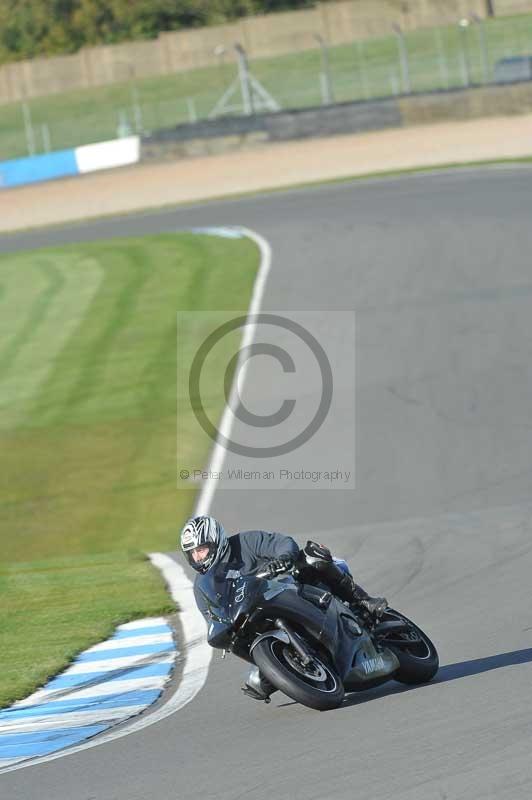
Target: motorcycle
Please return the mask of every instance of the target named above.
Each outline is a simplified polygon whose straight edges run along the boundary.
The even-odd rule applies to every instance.
[[[423,631],[400,612],[388,607],[379,620],[373,620],[363,611],[354,610],[322,586],[303,584],[296,581],[297,569],[280,570],[272,577],[268,571],[245,576],[223,564],[200,577],[197,585],[207,604],[209,618],[208,641],[211,646],[231,652],[257,666],[264,677],[275,687],[294,700],[312,709],[329,710],[340,706],[347,692],[363,691],[393,680],[410,685],[425,683],[433,678],[439,667],[438,655],[434,645]]]

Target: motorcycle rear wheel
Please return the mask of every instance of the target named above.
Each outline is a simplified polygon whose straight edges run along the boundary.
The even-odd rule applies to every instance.
[[[315,654],[310,664],[305,666],[292,646],[272,636],[259,642],[253,650],[253,659],[263,675],[278,689],[294,700],[312,709],[324,711],[336,708],[342,703],[345,692],[339,676],[327,663]]]
[[[382,637],[379,641],[393,652],[399,661],[400,667],[393,677],[396,681],[408,685],[414,685],[429,682],[435,675],[439,668],[439,658],[435,646],[426,634],[410,620],[398,611],[388,608],[384,614],[383,621],[390,620],[399,620],[408,623],[410,630],[410,634],[392,634],[395,640],[399,637],[405,642],[399,646],[388,643],[386,637]],[[416,643],[408,644],[414,638],[418,639]]]

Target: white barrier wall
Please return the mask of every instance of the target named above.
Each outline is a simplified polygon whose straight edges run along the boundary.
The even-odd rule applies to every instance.
[[[67,150],[18,159],[0,162],[0,188],[6,188],[68,176],[137,163],[140,158],[140,137],[133,136],[120,139],[103,142]]]
[[[140,139],[137,135],[116,140],[107,141],[75,148],[75,156],[79,173],[83,174],[94,171],[133,164],[138,162],[140,157]]]

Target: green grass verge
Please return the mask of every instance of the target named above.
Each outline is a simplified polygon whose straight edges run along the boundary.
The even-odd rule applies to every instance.
[[[191,101],[199,118],[206,117],[236,75],[235,63],[230,62],[215,68],[201,69],[138,81],[135,86],[128,83],[37,98],[29,102],[38,152],[43,150],[43,125],[47,125],[53,151],[116,137],[119,118],[127,119],[131,129],[147,132],[189,121]],[[414,31],[406,35],[412,91],[420,91],[463,86],[468,76],[475,83],[493,79],[494,65],[503,57],[530,53],[532,37],[532,14],[512,17],[497,17],[484,23],[486,50],[482,45],[482,27],[472,24],[465,32],[456,25]],[[396,36],[390,36],[329,48],[334,100],[345,101],[387,96],[403,90]],[[321,68],[321,52],[317,49],[274,58],[253,60],[252,71],[285,109],[315,105],[321,102],[320,76]],[[17,103],[0,107],[0,160],[27,155],[22,106]],[[486,53],[486,76],[483,53]]]
[[[117,622],[165,611],[169,602],[161,580],[142,554],[151,550],[174,548],[178,528],[192,507],[193,491],[176,489],[176,435],[182,460],[205,461],[210,443],[186,411],[176,420],[176,384],[177,312],[247,308],[258,262],[258,250],[251,241],[185,234],[162,235],[73,245],[0,256],[0,443],[4,463],[0,480],[0,527],[3,533],[0,572],[0,704],[21,696],[47,678],[80,649],[104,636]],[[209,398],[211,415],[219,414],[223,406],[221,365],[211,364],[206,378],[221,389]]]
[[[35,687],[54,675],[79,651],[108,637],[117,623],[175,610],[161,586],[160,576],[138,556],[129,556],[117,553],[94,556],[70,557],[28,563],[0,565],[0,706],[8,704],[12,699],[26,697]]]

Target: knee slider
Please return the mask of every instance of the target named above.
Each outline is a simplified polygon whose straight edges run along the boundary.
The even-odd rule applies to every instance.
[[[303,550],[306,563],[318,570],[327,569],[328,566],[333,563],[332,553],[324,546],[309,540]]]

